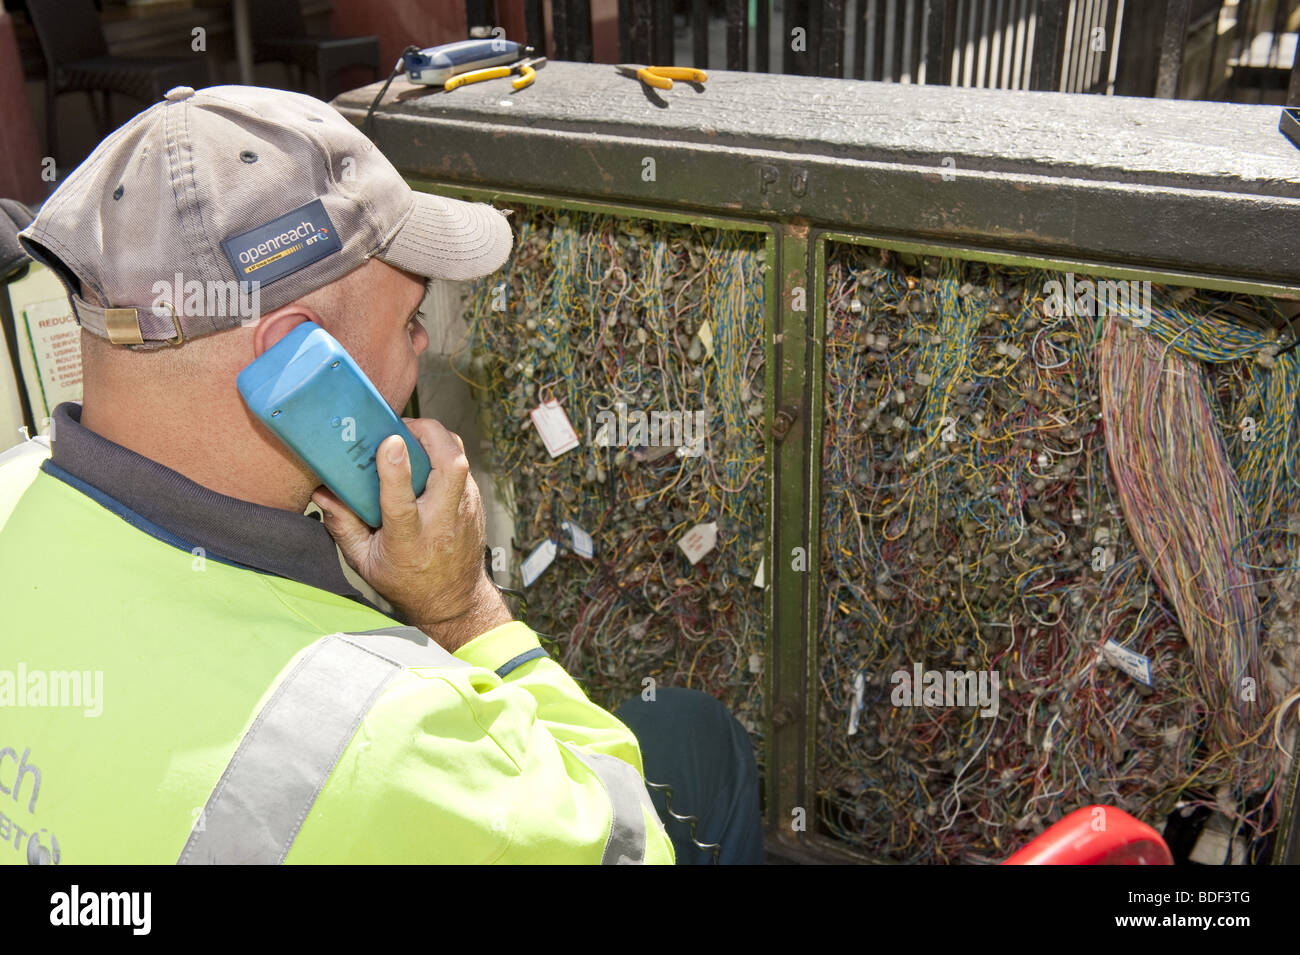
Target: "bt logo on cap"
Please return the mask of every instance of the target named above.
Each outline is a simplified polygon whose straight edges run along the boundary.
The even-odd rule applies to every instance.
[[[331,230],[331,223],[322,203],[317,200],[265,225],[223,241],[222,247],[239,278],[255,280],[266,286],[326,256],[341,250],[342,244]]]

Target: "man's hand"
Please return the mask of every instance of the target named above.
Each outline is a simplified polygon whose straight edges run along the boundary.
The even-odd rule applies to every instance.
[[[324,486],[317,488],[311,497],[323,511],[324,523],[350,566],[395,608],[406,623],[419,628],[450,652],[490,629],[513,619],[484,567],[485,517],[461,439],[433,419],[402,419],[430,457],[431,473],[423,493],[417,499],[412,490],[410,464],[404,441],[392,435],[379,446],[376,461],[380,482],[381,529],[373,531]]]

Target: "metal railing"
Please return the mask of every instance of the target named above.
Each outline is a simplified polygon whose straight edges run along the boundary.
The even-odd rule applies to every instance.
[[[618,60],[743,71],[952,86],[1148,96],[1243,99],[1265,71],[1274,85],[1291,70],[1293,99],[1300,94],[1300,75],[1293,70],[1294,44],[1286,39],[1299,14],[1296,0],[781,0],[694,0],[618,0]],[[542,0],[526,0],[526,42],[555,59],[593,63],[592,0],[552,0],[549,31]],[[496,22],[496,0],[466,0],[467,24],[482,27]],[[724,62],[710,62],[710,40],[723,36]],[[1215,72],[1226,63],[1232,65],[1226,84]]]

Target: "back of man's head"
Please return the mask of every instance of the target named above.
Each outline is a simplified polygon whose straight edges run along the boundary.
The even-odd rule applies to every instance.
[[[488,275],[504,264],[512,245],[511,230],[500,210],[412,190],[371,141],[328,105],[302,94],[252,87],[227,86],[203,89],[178,88],[109,135],[51,196],[18,238],[29,255],[53,269],[66,287],[82,330],[86,423],[99,422],[108,435],[189,474],[209,478],[218,469],[210,458],[257,429],[247,414],[235,420],[234,375],[301,321],[315,320],[338,338],[390,402],[399,407],[415,385],[415,357],[429,339],[409,322],[429,278],[468,279]],[[172,446],[139,430],[167,431],[169,418],[192,432],[203,420],[205,407],[215,439],[205,444],[192,435]]]
[[[247,324],[340,279],[373,259],[426,278],[470,279],[496,271],[509,255],[513,237],[503,216],[487,204],[462,202],[412,190],[370,140],[328,105],[305,95],[254,87],[224,86],[197,91],[181,86],[113,132],[65,179],[19,238],[30,255],[53,268],[66,285],[81,327],[113,343],[138,350],[161,348]]]

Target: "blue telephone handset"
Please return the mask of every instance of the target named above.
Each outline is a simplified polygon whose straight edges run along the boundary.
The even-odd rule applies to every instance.
[[[318,478],[372,528],[380,527],[379,480],[374,460],[380,442],[397,433],[407,444],[414,494],[422,495],[431,469],[427,453],[336,339],[313,322],[303,322],[244,369],[237,377],[237,388],[250,410],[316,474]]]

